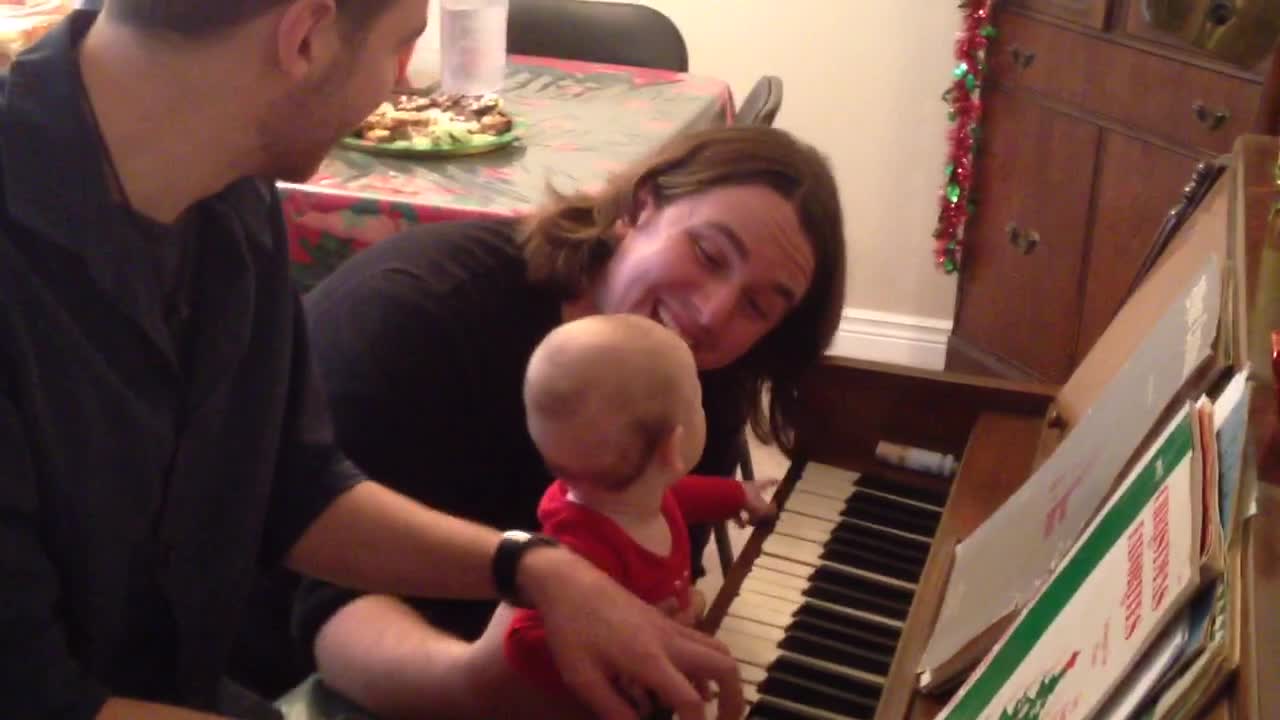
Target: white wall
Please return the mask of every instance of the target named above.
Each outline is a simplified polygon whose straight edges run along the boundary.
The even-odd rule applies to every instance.
[[[850,258],[846,321],[834,352],[939,367],[954,309],[955,281],[934,268],[932,261],[932,234],[946,149],[946,107],[940,99],[954,65],[952,45],[961,20],[956,2],[931,0],[876,2],[869,0],[635,0],[659,10],[677,22],[689,46],[691,71],[728,80],[739,103],[759,76],[773,73],[784,80],[784,100],[777,124],[826,150],[833,162],[842,193]]]
[[[960,12],[953,0],[613,0],[646,3],[676,21],[689,47],[691,71],[728,80],[739,103],[762,74],[775,74],[784,80],[784,100],[777,124],[823,149],[831,157],[841,190],[849,258],[845,320],[832,351],[837,354],[941,368],[954,310],[955,281],[935,268],[932,260],[933,232],[946,152],[946,105],[940,100],[954,66],[954,38],[961,26]],[[438,47],[438,1],[433,1],[426,45]]]

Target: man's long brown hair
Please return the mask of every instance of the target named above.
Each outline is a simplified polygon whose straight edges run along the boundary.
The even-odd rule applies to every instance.
[[[815,272],[809,290],[780,324],[742,357],[725,369],[703,373],[705,385],[727,387],[736,411],[762,440],[776,442],[785,452],[793,449],[792,419],[797,407],[797,385],[801,375],[819,361],[836,332],[844,302],[845,278],[845,245],[841,207],[830,165],[817,150],[781,130],[757,125],[711,129],[679,136],[615,178],[599,193],[553,194],[552,200],[523,223],[520,236],[532,283],[551,289],[566,301],[584,294],[610,259],[620,239],[615,230],[620,220],[635,224],[643,198],[661,207],[683,197],[725,186],[763,185],[792,203],[815,256]]]

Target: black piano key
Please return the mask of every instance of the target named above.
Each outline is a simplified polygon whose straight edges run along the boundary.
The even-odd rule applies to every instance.
[[[896,579],[912,584],[916,583],[924,567],[925,559],[906,559],[892,555],[852,533],[833,535],[830,540],[824,545],[824,549],[839,550],[861,559],[855,567],[887,577]]]
[[[939,508],[944,508],[949,495],[949,487],[940,487],[935,490],[912,486],[907,484],[877,476],[863,475],[857,479],[856,485],[880,492],[927,504]]]
[[[842,628],[846,632],[865,639],[869,643],[876,643],[876,647],[883,647],[891,649],[896,648],[900,634],[899,629],[883,625],[863,619],[851,618],[846,615],[808,603],[805,603],[796,611],[795,618],[818,623],[835,628]]]
[[[858,701],[864,706],[873,711],[879,701],[883,688],[881,684],[851,675],[816,666],[800,658],[783,655],[770,665],[766,672],[766,679],[758,687],[762,694],[770,694],[765,689],[769,680],[777,677],[800,681],[822,688],[830,688]],[[785,695],[779,695],[786,699]]]
[[[779,644],[779,648],[807,657],[828,662],[839,667],[851,669],[878,676],[884,672],[876,670],[886,665],[882,656],[875,656],[856,646],[848,646],[822,635],[811,635],[798,629],[789,632]]]
[[[810,575],[809,585],[802,593],[807,597],[843,607],[861,610],[899,621],[905,620],[910,608],[912,594],[828,568],[820,568]]]
[[[870,492],[855,492],[846,502],[846,508],[866,507],[886,518],[896,518],[913,525],[919,525],[922,529],[920,534],[931,538],[933,531],[925,532],[923,528],[936,528],[941,516],[940,511]],[[898,528],[895,523],[888,526]]]
[[[924,506],[896,496],[873,491],[868,488],[864,488],[853,493],[849,499],[853,499],[861,495],[863,499],[875,502],[893,508],[910,512],[923,518],[941,519],[942,510],[931,506]]]
[[[860,698],[849,696],[837,691],[824,689],[807,682],[780,675],[770,675],[758,688],[761,694],[767,697],[774,697],[794,703],[851,718],[863,718],[874,712],[874,706],[868,711],[865,701]]]
[[[849,520],[842,520],[833,528],[830,539],[853,539],[860,544],[872,548],[887,557],[903,563],[923,568],[931,548],[928,544],[888,532],[872,526],[859,524]]]
[[[769,703],[768,698],[763,698],[753,705],[746,717],[750,720],[814,720],[815,716],[796,712],[790,709]]]
[[[860,541],[856,538],[833,536],[824,546],[821,558],[826,561],[839,563],[851,567],[914,584],[918,579],[923,568],[921,564],[910,562],[903,562],[882,554],[878,549]]]
[[[789,625],[786,631],[788,635],[793,634],[801,636],[825,638],[846,648],[864,658],[864,664],[857,667],[873,674],[882,675],[888,674],[896,649],[893,643],[884,643],[836,628],[802,618],[798,618]]]
[[[855,493],[846,504],[842,515],[847,518],[869,522],[880,526],[914,534],[926,538],[931,538],[936,530],[937,518],[923,517],[908,510],[892,506],[887,503],[871,500],[873,496],[865,493],[860,495]]]

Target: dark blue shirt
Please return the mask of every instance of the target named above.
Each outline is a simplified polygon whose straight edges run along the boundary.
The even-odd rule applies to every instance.
[[[0,716],[89,718],[111,694],[213,709],[216,690],[255,571],[277,564],[317,515],[359,478],[335,448],[323,397],[314,382],[300,302],[289,280],[286,237],[273,185],[244,179],[193,206],[171,237],[131,218],[111,180],[102,145],[83,95],[74,51],[96,14],[79,10],[15,63],[0,87]],[[176,265],[150,254],[155,243],[184,242],[190,258]],[[176,317],[167,299],[181,298]]]

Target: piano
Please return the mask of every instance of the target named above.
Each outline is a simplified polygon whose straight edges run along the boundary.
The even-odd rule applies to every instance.
[[[926,695],[917,689],[917,669],[939,612],[955,546],[998,508],[1048,455],[1086,409],[1102,383],[1072,376],[1070,396],[1058,387],[830,358],[804,381],[794,460],[777,492],[778,522],[755,530],[736,559],[701,626],[725,642],[738,660],[750,705],[746,717],[775,720],[930,720],[946,705],[947,695]],[[1258,511],[1242,525],[1237,548],[1242,569],[1241,660],[1230,682],[1213,698],[1207,698],[1199,717],[1272,720],[1280,714],[1280,512],[1280,443],[1275,442],[1278,398],[1271,360],[1271,331],[1280,329],[1280,258],[1278,150],[1276,138],[1245,135],[1226,158],[1198,170],[1180,206],[1172,210],[1141,272],[1145,278],[1161,272],[1161,252],[1200,232],[1222,237],[1226,294],[1217,340],[1236,369],[1251,361],[1254,382],[1242,488],[1256,488]],[[874,450],[885,439],[962,457],[957,475],[947,480],[878,462]],[[1098,345],[1124,346],[1123,329],[1113,324]],[[1082,372],[1115,367],[1120,358],[1081,364]]]

